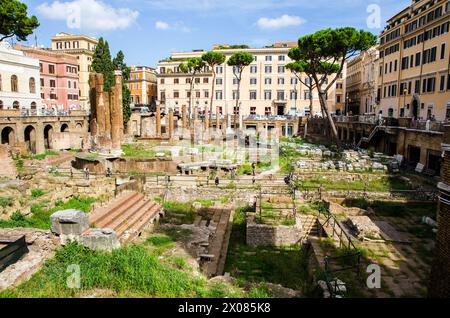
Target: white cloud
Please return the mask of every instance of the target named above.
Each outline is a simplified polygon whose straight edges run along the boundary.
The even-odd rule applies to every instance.
[[[109,31],[127,28],[135,22],[139,15],[139,12],[126,8],[115,8],[110,5],[105,3],[101,0],[75,0],[63,2],[58,0],[51,3],[45,2],[37,7],[38,13],[45,18],[52,20],[65,20],[69,29],[80,29],[94,31]]]
[[[159,30],[171,30],[184,32],[186,33],[191,32],[191,29],[189,27],[185,26],[183,22],[176,22],[172,24],[162,21],[157,21],[155,24],[155,28]]]
[[[168,30],[170,27],[168,23],[161,21],[157,21],[155,24],[156,29],[163,30]]]
[[[258,27],[262,29],[278,29],[293,26],[297,26],[302,24],[305,23],[305,20],[297,16],[291,16],[286,14],[274,19],[264,17],[260,18],[257,22]]]

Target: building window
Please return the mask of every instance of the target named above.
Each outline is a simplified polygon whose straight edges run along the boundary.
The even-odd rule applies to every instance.
[[[232,96],[233,100],[237,100],[239,98],[239,94],[237,90],[233,90]]]
[[[174,98],[179,98],[179,92],[178,91],[174,91]]]
[[[70,90],[71,86],[71,81],[68,81],[68,87]]]
[[[53,100],[57,100],[57,97],[55,93],[51,93],[50,95],[50,99]]]
[[[73,46],[76,50],[77,49],[79,48],[79,42],[78,41],[74,41]]]
[[[250,91],[250,100],[256,100],[257,98],[257,91]]]
[[[304,91],[304,98],[305,100],[309,100],[311,97],[311,95],[309,91]]]
[[[445,43],[442,43],[441,48],[441,59],[445,59],[445,55],[446,45]]]
[[[190,84],[191,83],[191,79],[190,78],[186,78],[185,82],[186,84]],[[163,80],[162,85],[164,82]]]
[[[33,77],[29,79],[29,89],[31,94],[35,94],[36,92],[36,85],[35,80]]]
[[[197,91],[196,94],[196,98],[200,98],[201,96],[201,92]]]
[[[270,78],[265,78],[265,85],[271,85],[272,83],[272,79]]]
[[[285,73],[285,66],[280,66],[282,65],[278,66],[278,73]]]
[[[66,41],[65,44],[65,49],[70,49],[70,42]]]
[[[250,67],[250,73],[257,73],[257,66],[253,65]]]
[[[239,82],[238,78],[234,77],[233,80],[233,85],[238,85],[238,80]]]
[[[270,116],[272,112],[271,111],[271,107],[265,107],[265,114],[266,116]]]
[[[53,65],[48,65],[49,73],[51,74],[55,74],[55,66]]]
[[[291,80],[291,85],[297,85],[298,83],[298,78],[294,77],[292,77]]]
[[[342,96],[340,95],[336,95],[336,101],[337,103],[341,103],[342,101]]]
[[[221,66],[217,66],[216,69],[216,73],[218,74],[222,74],[223,72],[223,67]]]
[[[234,115],[239,115],[240,111],[239,112],[239,107],[234,106],[233,109],[233,110]]]
[[[200,78],[195,78],[195,84],[200,84]]]
[[[446,77],[445,75],[441,75],[440,82],[440,91],[444,91],[445,89],[445,81]]]
[[[160,95],[160,97],[161,101],[165,101],[166,100],[165,93],[163,90]]]
[[[204,98],[209,98],[209,91],[204,91]]]
[[[285,83],[284,78],[278,78],[277,82],[279,86],[280,85],[284,85]]]
[[[177,78],[174,79],[174,84],[179,84],[179,79]]]
[[[265,61],[272,61],[272,56],[265,56]]]
[[[277,100],[280,101],[284,101],[285,99],[285,95],[284,91],[277,91]]]
[[[250,107],[250,114],[252,115],[256,115],[256,107]]]
[[[3,109],[4,105],[2,100],[0,100],[0,109]]]
[[[271,100],[272,98],[272,92],[270,91],[264,91],[264,99],[267,100]]]
[[[18,92],[18,79],[16,75],[12,75],[11,78],[11,91],[14,92]]]
[[[203,84],[208,84],[209,82],[209,78],[203,78]]]
[[[55,88],[56,86],[56,81],[54,80],[50,80],[50,86],[51,88]]]
[[[250,78],[250,84],[252,85],[256,85],[257,83],[257,79],[255,78]]]
[[[290,98],[291,100],[295,100],[297,99],[297,95],[298,95],[296,90],[292,90],[290,93]]]
[[[216,85],[223,85],[223,79],[221,78],[216,78]]]
[[[222,91],[216,91],[216,100],[222,100],[223,96]]]
[[[280,55],[279,57],[278,55],[278,61],[285,61],[285,56],[284,55]]]
[[[265,68],[265,73],[272,73],[272,66],[266,65]]]
[[[161,67],[160,70],[160,74],[165,74],[166,72],[166,68],[165,67]]]

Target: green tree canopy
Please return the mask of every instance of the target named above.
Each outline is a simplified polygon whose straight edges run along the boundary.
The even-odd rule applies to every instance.
[[[226,59],[226,55],[220,52],[211,51],[202,55],[202,60],[210,67],[213,74],[213,79],[211,84],[212,88],[211,87],[210,102],[209,123],[210,127],[212,127],[212,118],[214,95],[215,88],[216,74],[215,67],[224,63]]]
[[[39,25],[38,19],[34,16],[28,17],[27,12],[27,5],[23,3],[16,0],[0,0],[0,42],[8,38],[15,36],[20,40],[25,41],[28,35],[32,34],[33,32]]]
[[[122,71],[122,87],[123,109],[123,115],[124,127],[127,128],[129,120],[131,116],[132,112],[130,104],[131,104],[131,93],[126,84],[126,82],[130,77],[131,69],[127,65],[124,60],[125,58],[124,53],[120,50],[116,56],[113,60],[113,64],[114,70],[118,70]]]
[[[100,73],[104,75],[104,90],[109,92],[111,88],[114,84],[114,67],[113,63],[111,59],[111,55],[108,42],[101,37],[99,40],[95,50],[92,62],[92,70],[97,73]]]
[[[347,61],[361,52],[368,49],[376,44],[377,37],[371,33],[363,30],[358,30],[348,27],[333,29],[325,29],[299,38],[297,47],[290,49],[288,55],[294,62],[289,67],[296,72],[303,72],[309,75],[314,81],[319,94],[319,99],[322,110],[328,118],[332,134],[335,139],[338,146],[340,145],[335,125],[327,106],[327,93],[341,75]],[[335,77],[330,81],[327,79],[332,75]]]
[[[195,57],[197,58],[189,58],[186,63],[181,63],[179,66],[181,72],[188,74],[190,74],[190,94],[188,112],[188,119],[190,125],[190,120],[192,112],[192,102],[193,98],[192,93],[194,85],[194,79],[197,74],[202,72],[202,71],[206,65],[205,61],[200,57]]]

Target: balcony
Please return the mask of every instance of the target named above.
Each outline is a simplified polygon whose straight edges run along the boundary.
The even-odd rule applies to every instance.
[[[73,110],[61,111],[50,109],[39,110],[33,109],[5,109],[0,111],[0,117],[34,117],[38,116],[43,117],[57,117],[78,116],[88,116],[87,112],[83,110]]]

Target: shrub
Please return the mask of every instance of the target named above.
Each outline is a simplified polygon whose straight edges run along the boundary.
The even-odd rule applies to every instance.
[[[37,188],[31,190],[31,194],[33,198],[37,198],[42,196],[46,193],[41,189]]]

